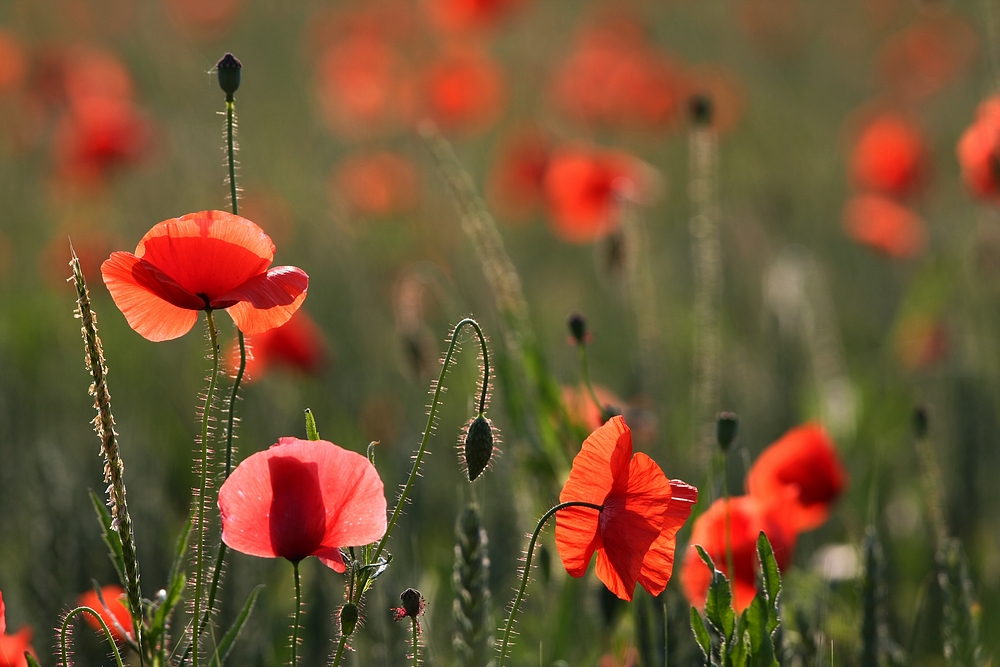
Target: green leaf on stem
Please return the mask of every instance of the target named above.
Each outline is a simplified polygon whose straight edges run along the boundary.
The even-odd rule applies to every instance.
[[[710,583],[705,606],[705,616],[720,634],[727,645],[731,643],[735,629],[735,614],[732,608],[732,592],[728,580],[724,574],[716,568],[713,560],[701,546],[696,545],[699,555],[712,572],[712,578]]]
[[[122,543],[120,536],[113,526],[113,520],[110,513],[102,500],[98,495],[91,490],[89,492],[90,498],[102,528],[102,537],[110,550],[109,556],[113,563],[121,583],[126,587],[125,567]]]
[[[711,638],[703,619],[695,606],[690,607],[690,614],[691,626],[697,641],[706,659],[706,666],[710,664],[712,649]]]
[[[258,585],[251,592],[241,611],[230,628],[225,634],[219,644],[212,660],[211,667],[221,667],[225,662],[229,655],[236,640],[239,636],[255,605],[258,595],[264,587],[263,585]]]

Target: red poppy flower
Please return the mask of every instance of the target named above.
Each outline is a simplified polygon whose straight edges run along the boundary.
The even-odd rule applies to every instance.
[[[853,196],[844,207],[843,222],[846,233],[855,241],[895,258],[907,258],[919,255],[925,247],[927,235],[923,221],[915,212],[887,197],[875,194]]]
[[[929,164],[927,144],[922,130],[906,117],[893,113],[883,113],[873,119],[862,129],[852,150],[850,168],[852,180],[860,188],[898,197],[911,194],[925,183]]]
[[[304,310],[300,308],[285,324],[265,332],[247,337],[245,342],[248,349],[247,361],[245,371],[247,381],[259,380],[271,365],[279,365],[298,370],[310,375],[317,375],[324,366],[327,354],[323,334],[313,320]],[[239,344],[235,342],[230,351],[230,367],[235,370],[239,364]]]
[[[99,185],[113,170],[137,161],[146,154],[152,136],[149,122],[131,102],[108,97],[94,96],[82,100],[72,106],[65,114],[56,130],[56,138],[53,144],[58,175],[74,183],[86,186]]]
[[[544,185],[553,231],[558,238],[570,243],[591,243],[604,237],[618,226],[615,196],[625,189],[640,190],[638,162],[628,154],[596,148],[581,144],[560,147],[552,153],[545,174]]]
[[[486,29],[494,27],[515,10],[525,3],[525,0],[425,0],[426,9],[432,21],[439,29],[450,32],[458,32],[481,29]]]
[[[781,512],[787,523],[796,533],[818,527],[827,520],[832,505],[847,485],[847,477],[834,443],[824,428],[817,423],[809,423],[790,430],[763,451],[747,473],[746,486],[748,493],[767,506],[774,506]]]
[[[92,589],[80,595],[78,605],[90,607],[99,613],[110,631],[114,642],[123,643],[127,637],[131,637],[132,621],[131,613],[124,602],[125,590],[119,585],[109,585],[101,588],[101,597]],[[85,621],[95,630],[101,632],[102,628],[97,620],[89,614],[84,614]],[[125,630],[125,636],[121,633]]]
[[[227,29],[237,15],[242,11],[246,0],[215,0],[211,2],[203,2],[199,0],[168,0],[167,4],[168,12],[177,26],[186,32],[202,39],[211,39],[219,36]]]
[[[447,53],[431,64],[414,83],[416,87],[412,92],[415,113],[419,115],[429,115],[444,129],[468,135],[476,134],[490,127],[500,116],[506,103],[506,77],[500,65],[477,49],[456,49]]]
[[[30,628],[25,627],[13,635],[6,635],[5,607],[1,593],[0,595],[0,667],[28,667],[28,663],[23,653],[28,652],[33,656],[37,656],[30,643],[33,632]]]
[[[558,552],[568,573],[575,577],[584,576],[595,550],[597,554],[596,576],[619,598],[630,601],[637,582],[653,596],[663,591],[672,573],[677,532],[687,519],[697,498],[697,489],[679,480],[668,480],[657,464],[643,452],[633,455],[631,433],[623,418],[617,415],[590,435],[575,458],[567,481],[560,495],[560,502],[581,501],[603,506],[601,511],[580,507],[570,507],[557,512],[556,543]]]
[[[969,190],[977,197],[1000,201],[1000,96],[995,96],[986,100],[979,105],[974,123],[963,133],[957,146],[957,154],[963,177]]]
[[[386,150],[353,156],[344,161],[334,172],[333,184],[337,192],[344,198],[351,209],[365,215],[381,217],[413,210],[417,205],[419,197],[418,173],[408,159]]]
[[[11,33],[5,30],[0,30],[0,95],[4,95],[18,88],[24,79],[27,68],[24,49],[19,40]]]
[[[186,333],[193,327],[199,310],[226,309],[240,330],[247,334],[261,333],[285,323],[299,307],[306,296],[308,277],[300,268],[285,266],[269,268],[276,248],[264,231],[249,220],[221,211],[203,211],[158,223],[140,240],[135,253],[116,252],[101,266],[104,280],[115,302],[135,331],[151,341],[171,340]]]
[[[78,47],[63,52],[59,57],[59,66],[62,70],[64,93],[70,105],[76,105],[95,97],[128,102],[133,97],[134,85],[131,74],[126,66],[115,53],[102,49],[90,47]]]
[[[790,563],[796,534],[774,513],[752,496],[733,497],[729,503],[730,540],[735,577],[728,572],[726,550],[726,501],[719,498],[695,521],[681,573],[681,586],[687,601],[700,609],[704,608],[712,574],[696,550],[695,545],[701,546],[714,561],[715,567],[727,575],[733,588],[733,605],[737,613],[742,612],[752,601],[756,593],[756,580],[759,567],[756,546],[759,533],[764,531],[772,546],[779,569],[783,569]]]
[[[222,539],[229,547],[246,554],[263,557],[283,557],[295,563],[309,556],[317,556],[323,564],[341,573],[346,570],[340,547],[365,545],[381,538],[387,528],[386,503],[383,484],[376,470],[366,457],[326,441],[311,441],[285,437],[267,450],[253,454],[238,466],[219,490],[219,504],[222,522]]]
[[[567,411],[567,415],[572,422],[592,432],[604,424],[602,412],[598,409],[586,388],[582,386],[565,386],[562,391],[562,397]],[[605,387],[595,384],[593,388],[597,397],[604,406],[609,406],[621,413],[627,407],[626,403]]]
[[[505,137],[498,145],[487,187],[487,194],[492,210],[496,210],[501,217],[520,222],[534,214],[542,202],[544,177],[549,158],[550,146],[546,135],[535,129],[526,129]]]
[[[879,76],[885,84],[904,96],[913,99],[922,99],[935,94],[945,87],[958,80],[973,62],[978,48],[978,40],[976,32],[968,22],[953,13],[949,15],[919,18],[915,23],[887,39],[879,56],[878,68]]]

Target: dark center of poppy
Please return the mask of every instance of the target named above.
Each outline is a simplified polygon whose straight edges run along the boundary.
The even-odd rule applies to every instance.
[[[272,548],[276,554],[293,562],[297,562],[317,551],[322,545],[326,527],[326,511],[320,486],[317,464],[303,462],[293,457],[273,457],[268,461],[272,490],[272,499],[269,516],[269,525]]]

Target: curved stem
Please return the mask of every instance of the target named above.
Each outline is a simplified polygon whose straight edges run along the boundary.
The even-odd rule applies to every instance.
[[[206,527],[205,522],[206,497],[207,493],[209,448],[208,443],[208,431],[211,407],[216,387],[220,360],[217,330],[216,332],[212,310],[206,310],[206,319],[213,359],[212,370],[203,408],[201,431],[201,460],[200,483],[197,508],[197,518],[198,530],[195,561],[195,590],[193,619],[196,625],[192,638],[192,651],[193,665],[197,667],[199,663],[199,654],[198,645],[202,628],[198,620],[201,616],[201,610],[204,580],[205,544]]]
[[[291,667],[297,667],[297,656],[298,634],[300,623],[302,600],[299,566],[299,561],[293,561],[294,582],[295,592],[295,608],[293,625],[290,646],[291,661],[290,662]]]
[[[413,650],[412,663],[413,667],[419,667],[419,633],[418,635],[419,627],[418,622],[416,617],[411,617],[412,635],[412,642]]]
[[[67,639],[67,630],[69,623],[73,617],[81,613],[89,613],[98,621],[110,645],[118,667],[124,667],[120,652],[106,623],[99,613],[87,606],[80,606],[70,611],[64,619],[60,629],[60,646],[62,665],[71,665],[68,660]]]
[[[480,401],[480,413],[484,412],[489,382],[489,359],[484,335],[479,325],[474,319],[466,318],[458,323],[453,330],[450,343],[444,359],[434,393],[422,439],[406,482],[388,523],[386,531],[376,548],[372,562],[378,561],[392,532],[418,473],[419,467],[424,455],[437,412],[443,387],[444,379],[455,351],[459,332],[466,325],[472,326],[479,338],[484,358],[484,373]],[[363,587],[358,588],[363,593]]]
[[[585,507],[597,510],[599,512],[603,510],[603,506],[581,501],[569,501],[558,504],[546,512],[539,521],[530,539],[528,547],[520,586],[515,598],[505,626],[498,667],[503,667],[513,626],[514,619],[524,596],[527,584],[534,547],[539,534],[546,521],[560,510],[572,507]]]

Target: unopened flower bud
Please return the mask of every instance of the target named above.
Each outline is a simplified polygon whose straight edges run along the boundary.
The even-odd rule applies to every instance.
[[[913,415],[913,426],[915,435],[917,439],[923,439],[927,434],[929,426],[929,408],[925,405],[920,405],[915,408]]]
[[[713,109],[712,100],[704,94],[696,94],[689,99],[689,110],[692,122],[696,125],[701,126],[708,126],[712,121]]]
[[[570,314],[567,323],[573,340],[578,344],[582,344],[586,342],[587,336],[587,323],[586,318],[581,314],[575,312]]]
[[[727,412],[719,413],[717,420],[717,441],[723,452],[727,452],[730,446],[735,439],[738,433],[739,421],[738,417],[735,413]]]
[[[394,620],[399,621],[407,617],[416,619],[424,611],[425,601],[420,593],[416,589],[408,588],[401,593],[400,597],[402,605],[401,607],[393,608]]]
[[[216,63],[216,68],[220,87],[226,94],[227,100],[231,100],[236,92],[239,88],[241,81],[241,73],[242,63],[231,53],[227,53]]]
[[[341,635],[348,636],[352,635],[357,625],[359,615],[358,606],[353,603],[346,603],[341,610],[340,615]]]
[[[492,423],[485,416],[480,415],[469,423],[464,440],[464,459],[470,482],[474,480],[483,472],[490,462],[494,449],[494,439]]]

